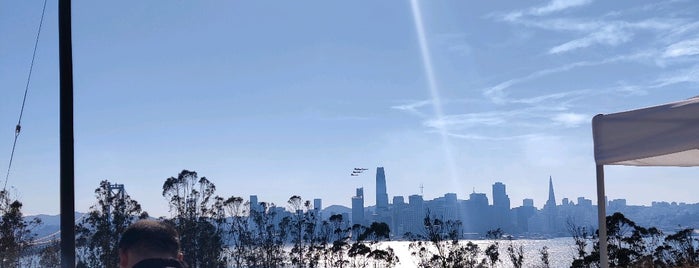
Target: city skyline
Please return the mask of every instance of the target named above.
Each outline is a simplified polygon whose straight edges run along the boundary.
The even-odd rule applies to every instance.
[[[488,206],[511,209],[522,206],[526,207],[530,206],[540,210],[545,210],[547,206],[551,207],[567,204],[577,204],[582,200],[592,206],[597,206],[597,201],[594,196],[562,196],[556,200],[554,182],[553,178],[549,175],[547,188],[548,198],[528,196],[520,200],[511,200],[508,196],[512,193],[506,190],[507,185],[499,181],[495,181],[491,182],[491,191],[475,191],[467,193],[445,192],[439,195],[427,197],[419,193],[415,193],[404,195],[387,195],[391,201],[398,197],[402,200],[411,196],[419,196],[425,201],[433,201],[451,194],[456,200],[468,200],[474,194],[481,196],[486,200]],[[354,188],[354,194],[348,194],[348,202],[344,203],[329,203],[321,200],[327,200],[319,196],[301,196],[302,199],[312,201],[313,209],[318,209],[317,204],[326,204],[319,209],[325,209],[331,206],[339,205],[351,210],[353,209],[353,202],[357,201],[360,206],[365,210],[373,208],[373,212],[379,210],[378,203],[368,203],[366,197],[372,195],[371,189],[375,195],[379,195],[378,187],[380,183],[384,183],[384,190],[389,185],[385,179],[385,167],[376,167],[376,179],[373,187],[361,186]],[[277,202],[260,198],[258,194],[252,193],[251,194],[237,195],[250,202],[257,209],[260,202],[272,203],[275,206],[287,210],[290,208],[285,200]],[[618,202],[622,199],[625,206],[649,206],[657,203],[680,204],[699,204],[699,202],[691,203],[679,202],[672,200],[654,200],[647,204],[634,204],[626,202],[627,198],[621,196],[616,198],[607,198],[608,203]],[[387,200],[387,208],[395,204]],[[126,188],[128,187],[120,183],[120,187]],[[290,192],[289,197],[297,195]],[[379,180],[381,174],[384,180]],[[85,213],[88,211],[78,211],[77,212]],[[155,216],[166,216],[164,215],[152,215]],[[124,190],[127,195],[129,193]]]
[[[128,193],[154,215],[168,215],[166,201],[160,194],[164,180],[184,169],[193,170],[215,182],[220,196],[247,196],[255,193],[260,199],[283,205],[292,193],[308,199],[321,198],[325,204],[348,204],[354,188],[365,186],[364,204],[376,204],[372,175],[349,176],[352,168],[385,166],[388,198],[422,193],[428,199],[451,191],[463,197],[474,191],[488,193],[494,180],[507,184],[513,205],[530,196],[538,208],[545,202],[549,175],[556,181],[556,197],[595,196],[595,174],[590,121],[595,114],[623,111],[698,96],[699,50],[699,3],[691,1],[519,1],[510,3],[445,1],[380,2],[363,0],[349,2],[312,1],[307,3],[222,2],[206,1],[163,5],[158,2],[124,1],[111,3],[87,2],[73,4],[73,30],[75,97],[76,209],[86,211],[94,202],[93,191],[103,179],[126,185]],[[23,203],[26,214],[58,213],[58,62],[56,2],[48,2],[8,186]],[[43,1],[9,1],[0,7],[0,103],[0,163],[4,169],[8,162]],[[606,167],[606,195],[611,199],[625,197],[629,204],[649,204],[656,199],[692,203],[699,201],[689,189],[697,186],[698,168],[652,168]]]

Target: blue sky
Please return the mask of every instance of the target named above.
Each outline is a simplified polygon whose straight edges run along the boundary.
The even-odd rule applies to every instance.
[[[520,205],[523,198],[533,198],[537,207],[545,203],[549,175],[553,177],[557,198],[594,197],[595,185],[590,122],[592,116],[699,96],[699,4],[694,1],[420,1],[411,7],[411,1],[123,1],[115,2],[73,1],[73,29],[75,89],[76,207],[83,212],[94,202],[93,191],[103,179],[125,184],[128,193],[153,215],[168,215],[166,201],[160,194],[163,181],[184,169],[194,170],[213,181],[222,196],[257,194],[261,200],[284,205],[290,195],[323,199],[325,204],[349,205],[355,187],[365,186],[367,205],[374,205],[374,166],[385,166],[389,196],[417,194],[424,184],[424,198],[431,199],[453,191],[463,200],[473,191],[490,193],[495,180],[505,183],[513,205]],[[24,203],[27,213],[58,213],[58,67],[56,2],[49,1],[9,186]],[[43,0],[0,2],[0,127],[0,161],[6,169]],[[652,200],[699,202],[689,188],[696,188],[698,168],[654,168],[607,167],[607,192],[609,199],[626,198],[630,204],[650,204]],[[353,167],[369,167],[371,172],[358,177],[348,176]],[[422,51],[426,50],[434,80],[429,82]],[[417,26],[422,25],[425,42],[421,45]],[[422,19],[417,25],[414,10]]]

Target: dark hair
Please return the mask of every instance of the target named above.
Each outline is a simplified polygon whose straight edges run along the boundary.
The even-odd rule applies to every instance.
[[[140,220],[128,227],[122,235],[119,244],[119,249],[123,251],[130,250],[135,250],[141,253],[164,253],[176,258],[180,251],[179,235],[172,225],[168,223],[154,220]]]

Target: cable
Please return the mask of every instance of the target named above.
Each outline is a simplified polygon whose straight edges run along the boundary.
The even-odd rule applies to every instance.
[[[30,65],[29,72],[26,83],[25,90],[22,103],[18,121],[15,130],[15,134],[12,148],[5,180],[3,188],[3,191],[6,191],[7,182],[8,182],[14,155],[15,150],[18,138],[21,131],[21,122],[25,105],[32,72],[35,60],[38,44],[45,13],[46,8],[47,0],[44,0],[41,17],[35,41],[32,57]]]

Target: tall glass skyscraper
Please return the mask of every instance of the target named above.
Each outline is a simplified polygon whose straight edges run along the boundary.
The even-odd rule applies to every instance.
[[[388,199],[385,174],[383,167],[377,167],[376,176],[376,206],[377,210],[388,210]]]

